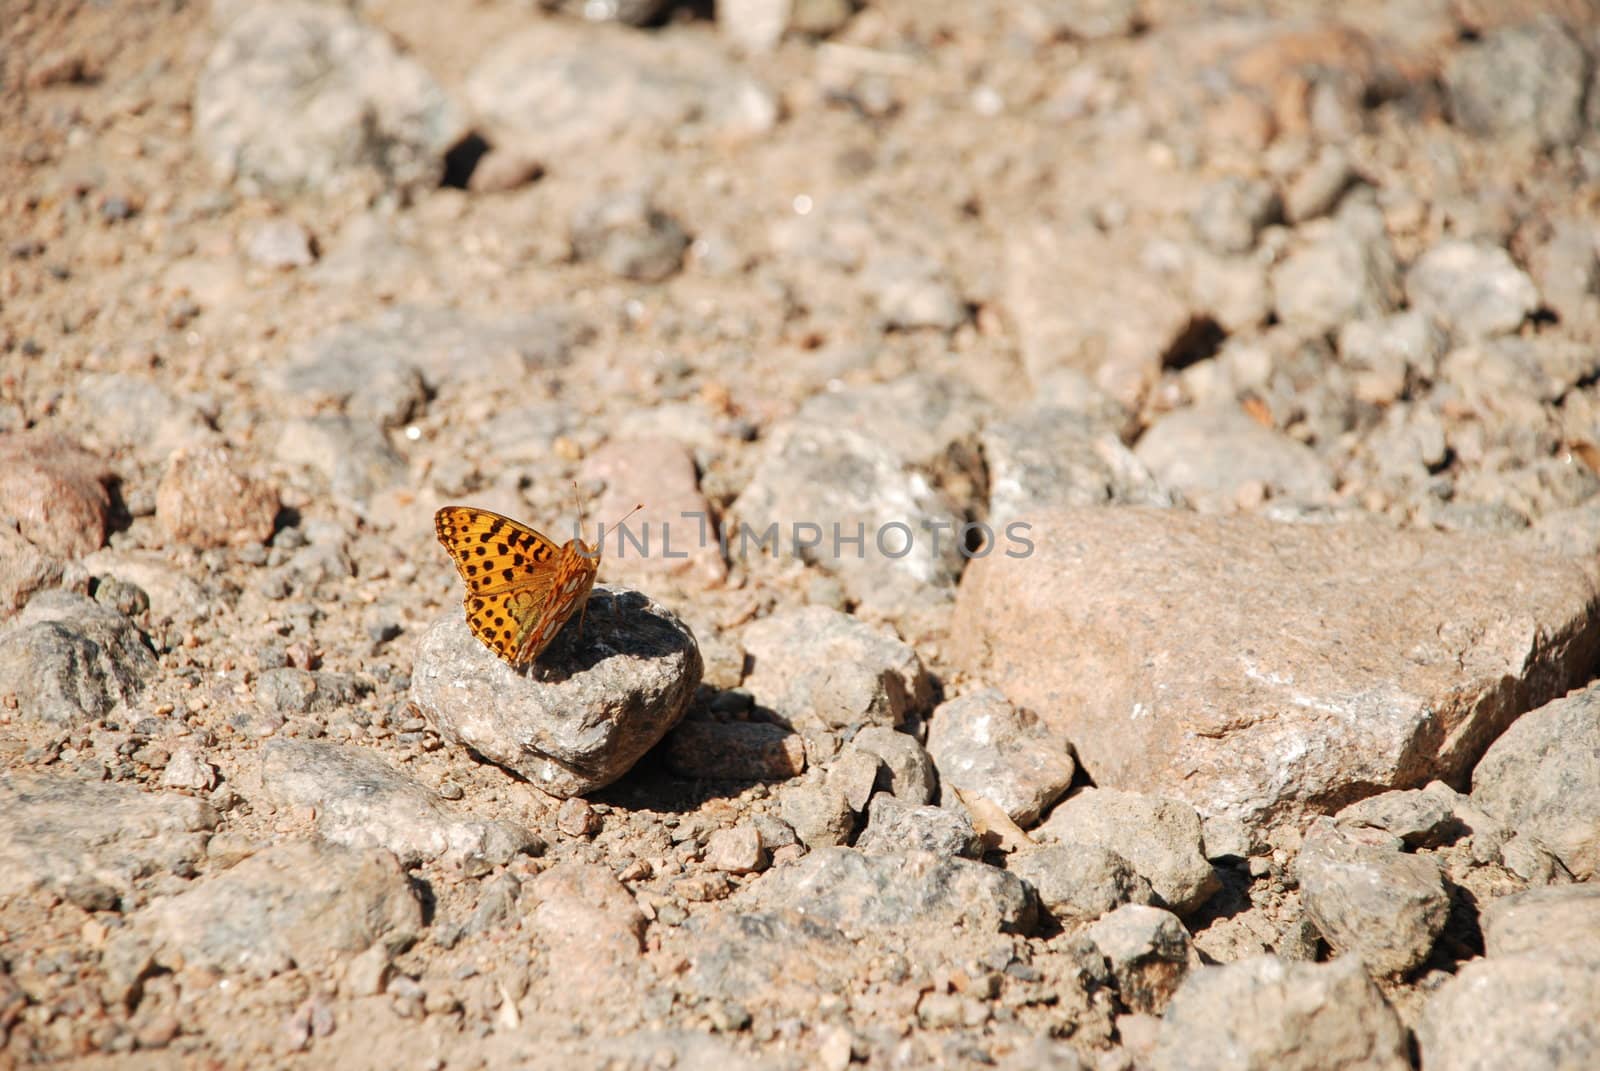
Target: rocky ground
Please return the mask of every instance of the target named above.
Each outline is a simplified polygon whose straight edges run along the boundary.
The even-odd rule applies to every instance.
[[[0,1063],[120,1067],[625,1068],[1579,1068],[1600,1058],[1600,481],[1600,8],[1586,0],[1184,3],[1167,0],[1027,0],[1014,4],[746,0],[675,9],[652,3],[5,0],[0,26]],[[499,662],[466,630],[458,575],[432,531],[435,508],[469,502],[569,538],[581,503],[590,531],[639,502],[651,552],[610,541],[586,618],[525,673]]]

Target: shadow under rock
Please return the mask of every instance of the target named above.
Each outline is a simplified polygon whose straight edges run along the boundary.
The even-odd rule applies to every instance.
[[[1213,924],[1245,914],[1255,907],[1250,895],[1253,880],[1246,865],[1214,865],[1213,869],[1220,881],[1220,888],[1185,921],[1191,934],[1198,934]],[[1202,960],[1209,964],[1212,960],[1202,952]]]
[[[562,681],[592,669],[607,659],[619,656],[648,660],[670,656],[682,646],[682,635],[669,621],[644,611],[650,602],[643,594],[631,590],[612,591],[596,588],[588,599],[581,636],[574,620],[568,622],[538,659],[521,669],[541,681]]]
[[[1439,970],[1454,974],[1463,962],[1485,955],[1485,940],[1480,921],[1480,905],[1477,895],[1470,889],[1451,880],[1446,875],[1442,880],[1450,899],[1449,916],[1427,959],[1411,973],[1419,977],[1433,970]]]
[[[759,781],[687,778],[672,772],[667,766],[664,755],[666,749],[663,741],[644,755],[622,779],[586,797],[591,801],[627,811],[651,811],[672,814],[685,814],[697,811],[708,801],[736,799],[755,784],[774,784]]]

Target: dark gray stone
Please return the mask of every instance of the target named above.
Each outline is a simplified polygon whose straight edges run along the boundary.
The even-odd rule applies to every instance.
[[[683,977],[684,989],[695,997],[747,1002],[756,994],[787,994],[795,998],[822,993],[844,993],[856,969],[856,945],[835,927],[797,911],[745,911],[728,911],[693,917],[679,930],[663,940],[663,946],[683,953],[690,965]]]
[[[1158,1014],[1164,1009],[1192,965],[1198,965],[1198,956],[1183,925],[1175,915],[1160,908],[1139,904],[1123,904],[1087,926],[1082,936],[1094,945],[1106,959],[1124,1005],[1134,1012]]]
[[[1028,933],[1035,923],[1035,904],[1025,884],[1017,877],[975,861],[920,852],[869,856],[846,848],[827,848],[815,851],[793,865],[771,870],[747,890],[747,895],[768,908],[792,909],[856,935],[902,928],[962,926],[973,932]]]
[[[435,187],[444,173],[444,155],[466,132],[466,116],[416,61],[400,54],[388,37],[339,5],[291,2],[245,7],[223,31],[200,76],[195,92],[193,128],[202,151],[220,174],[253,188],[282,193],[306,190],[332,194],[363,171],[402,191]]]
[[[818,726],[837,728],[865,724],[893,727],[928,708],[932,698],[932,683],[915,651],[889,631],[827,607],[812,606],[778,613],[749,624],[740,635],[751,668],[741,686],[752,694],[756,703],[797,727]]]
[[[476,874],[510,862],[519,853],[537,854],[543,845],[530,831],[506,822],[463,816],[444,803],[439,796],[371,752],[323,741],[280,738],[268,741],[262,749],[262,788],[279,807],[306,807],[315,809],[317,831],[329,841],[353,848],[382,847],[394,853],[406,866],[437,858]]]
[[[881,764],[876,781],[876,788],[912,805],[931,803],[937,798],[937,781],[933,763],[927,752],[910,734],[880,725],[870,725],[860,729],[849,746],[876,757]]]
[[[1588,880],[1600,873],[1600,686],[1593,686],[1522,715],[1494,742],[1473,771],[1471,801],[1518,831],[1532,834],[1549,847],[1578,880]]]
[[[876,754],[852,746],[844,747],[827,765],[827,785],[841,794],[852,811],[860,813],[865,810],[877,786],[883,766],[882,762]]]
[[[792,828],[794,836],[809,849],[846,844],[856,828],[855,811],[842,791],[831,783],[804,783],[787,786],[779,797],[779,813],[783,822]]]
[[[1124,857],[1104,847],[1075,843],[1048,845],[1014,854],[1007,861],[1007,870],[1025,880],[1034,889],[1042,908],[1064,926],[1092,921],[1126,904],[1152,905],[1155,897],[1148,880],[1137,873]]]
[[[676,774],[690,778],[781,781],[800,775],[806,768],[805,750],[802,736],[783,726],[761,722],[684,720],[667,736],[665,747],[665,761]]]
[[[868,826],[856,842],[856,849],[869,854],[892,854],[911,850],[926,851],[941,856],[980,857],[982,848],[978,834],[964,812],[943,809],[938,806],[913,804],[879,793],[872,800],[868,810]]]
[[[297,840],[274,845],[180,894],[155,900],[133,918],[126,939],[150,949],[156,963],[173,967],[200,967],[264,978],[295,966],[313,968],[343,954],[360,952],[378,943],[393,952],[407,947],[422,931],[422,912],[410,884],[392,856],[382,851],[360,852],[315,841]]]
[[[1198,908],[1221,886],[1218,877],[1204,854],[1201,820],[1193,807],[1180,801],[1106,789],[1084,789],[1057,806],[1040,828],[1045,837],[1064,844],[1086,844],[1121,853],[1150,884],[1161,903],[1183,916]]]
[[[1377,830],[1343,827],[1326,818],[1318,818],[1305,836],[1295,867],[1305,911],[1334,951],[1359,958],[1375,975],[1401,975],[1424,962],[1449,918],[1450,899],[1438,864],[1431,859],[1403,853],[1400,838]]]
[[[938,770],[941,786],[951,786],[975,793],[1000,807],[1016,823],[1027,828],[1070,786],[1076,767],[1069,742],[1043,725],[1035,715],[1014,708],[997,689],[985,689],[939,705],[929,722],[928,749]]]
[[[1366,1071],[1407,1071],[1411,1067],[1406,1028],[1355,959],[1345,958],[1324,964],[1290,963],[1267,954],[1228,965],[1204,967],[1190,974],[1165,1011],[1152,1061],[1155,1071],[1322,1071],[1333,1067]]]
[[[36,594],[0,634],[0,695],[15,696],[16,709],[24,719],[66,726],[89,721],[138,696],[158,664],[138,630],[125,616],[82,595],[62,590],[48,590]]]
[[[510,872],[503,872],[482,883],[479,901],[466,927],[467,934],[476,934],[493,932],[515,919],[516,908],[522,885]]]
[[[675,274],[681,267],[691,238],[676,219],[653,205],[643,192],[631,192],[603,197],[581,209],[572,222],[571,239],[574,252],[580,259],[594,262],[616,277],[642,282],[660,282]]]
[[[0,775],[0,897],[15,896],[41,888],[59,891],[76,902],[93,902],[99,910],[134,897],[141,879],[193,866],[204,857],[208,833],[220,822],[217,812],[206,802],[177,793],[144,793],[130,785],[85,781],[62,775],[18,773]]]
[[[1581,45],[1563,23],[1555,17],[1544,17],[1491,30],[1479,41],[1459,49],[1448,61],[1442,73],[1452,116],[1456,124],[1475,134],[1519,141],[1546,148],[1573,143],[1584,129],[1582,109],[1590,65]]]
[[[411,698],[444,740],[462,746],[527,778],[545,792],[564,797],[584,795],[620,778],[680,720],[700,681],[702,664],[693,634],[674,614],[637,592],[596,584],[588,602],[583,636],[571,622],[534,665],[518,670],[503,662],[473,636],[460,609],[446,613],[422,636],[412,673]]]
[[[313,713],[331,713],[353,703],[368,690],[350,675],[323,671],[309,671],[291,667],[282,667],[264,671],[257,678],[255,692],[257,704],[265,711],[286,715]]]

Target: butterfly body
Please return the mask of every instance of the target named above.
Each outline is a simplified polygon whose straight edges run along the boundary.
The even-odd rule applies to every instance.
[[[577,537],[560,546],[530,527],[493,512],[465,506],[445,506],[435,513],[435,535],[451,556],[467,587],[464,602],[468,624],[475,637],[504,661],[515,667],[531,663],[545,651],[572,615],[585,607],[598,571],[601,551]]]

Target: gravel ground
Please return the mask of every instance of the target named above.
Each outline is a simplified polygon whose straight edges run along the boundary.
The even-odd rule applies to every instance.
[[[1215,1069],[1600,1067],[1600,409],[1600,9],[1585,0],[1179,3],[1168,0],[1037,0],[989,5],[832,0],[557,2],[8,0],[0,36],[0,1064],[98,1067]],[[563,542],[604,522],[595,594],[533,666],[511,667],[473,637],[433,513],[455,503],[499,512]]]

